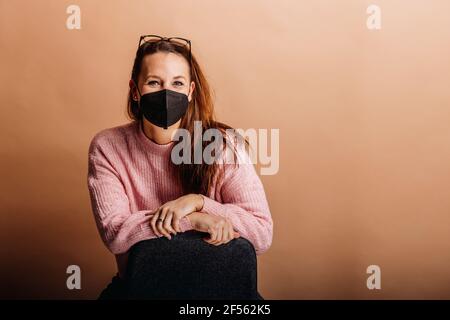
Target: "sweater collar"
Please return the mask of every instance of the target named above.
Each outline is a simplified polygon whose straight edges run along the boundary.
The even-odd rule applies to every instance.
[[[135,123],[138,138],[141,142],[148,149],[151,151],[158,153],[170,153],[171,150],[175,143],[176,142],[172,141],[166,144],[158,144],[148,137],[146,135],[143,129],[143,124],[141,120],[136,120]]]

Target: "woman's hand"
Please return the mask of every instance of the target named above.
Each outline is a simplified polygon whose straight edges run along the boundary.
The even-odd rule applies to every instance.
[[[219,216],[211,215],[206,213],[200,212],[193,212],[187,216],[195,230],[209,233],[211,237],[202,239],[206,242],[217,246],[220,245],[225,244],[234,239],[240,237],[239,233],[234,231],[232,224],[230,220]]]
[[[153,215],[150,221],[150,224],[155,234],[160,237],[160,236],[165,235],[170,241],[171,237],[170,234],[175,234],[182,231],[179,224],[180,219],[187,215],[200,210],[203,208],[203,199],[201,195],[197,194],[189,194],[168,202],[151,212],[146,214],[146,216]]]

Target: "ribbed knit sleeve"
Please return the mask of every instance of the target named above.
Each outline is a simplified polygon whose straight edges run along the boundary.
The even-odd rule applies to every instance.
[[[241,236],[250,241],[253,245],[257,255],[261,254],[268,250],[271,245],[273,236],[273,222],[262,183],[256,172],[254,167],[247,153],[244,149],[238,149],[238,156],[241,162],[236,166],[232,164],[223,164],[225,167],[225,175],[220,189],[221,203],[203,195],[204,205],[201,211],[211,214],[229,218],[235,230],[239,232]]]
[[[157,237],[152,230],[149,223],[151,217],[145,216],[145,213],[150,212],[152,208],[135,212],[131,212],[128,198],[118,173],[115,169],[113,165],[117,159],[108,159],[108,154],[115,154],[108,149],[114,146],[97,135],[93,139],[89,147],[88,164],[88,175],[87,179],[92,208],[99,233],[103,241],[109,250],[114,254],[121,254],[127,252],[132,245],[140,241]],[[180,219],[180,227],[183,232],[193,228],[187,217]]]

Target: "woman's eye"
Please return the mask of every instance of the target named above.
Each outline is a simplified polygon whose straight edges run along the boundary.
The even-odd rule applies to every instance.
[[[150,81],[146,84],[153,86],[151,85],[156,85],[159,83],[156,81]]]
[[[183,82],[177,81],[176,81],[173,83],[177,86],[182,86],[183,84]]]

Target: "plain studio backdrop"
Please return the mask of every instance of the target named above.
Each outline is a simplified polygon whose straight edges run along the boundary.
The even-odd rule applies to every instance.
[[[450,2],[445,0],[308,1],[280,0],[105,1],[95,0],[59,1],[14,1],[0,0],[1,153],[0,298],[95,298],[116,272],[114,259],[101,242],[91,211],[86,179],[88,146],[94,134],[103,129],[127,123],[125,111],[128,82],[140,34],[187,37],[214,90],[217,113],[220,120],[237,128],[280,129],[279,170],[277,174],[261,176],[274,220],[273,246],[258,259],[259,290],[266,299],[450,298],[450,58]],[[66,268],[70,265],[81,266],[82,290],[68,290]],[[81,29],[68,30],[66,8],[74,3],[81,9]],[[369,290],[366,284],[370,264],[381,267],[381,290]],[[381,10],[381,30],[367,29],[368,7],[375,3]]]

